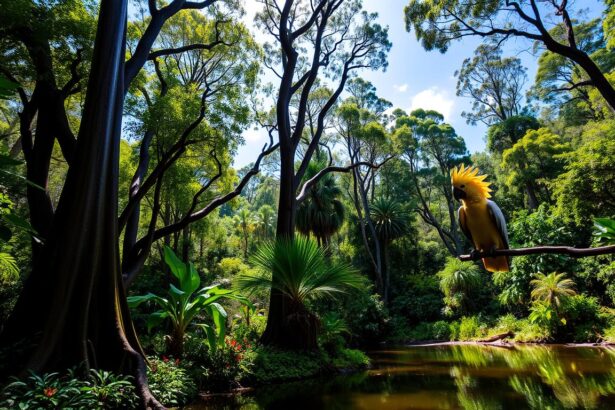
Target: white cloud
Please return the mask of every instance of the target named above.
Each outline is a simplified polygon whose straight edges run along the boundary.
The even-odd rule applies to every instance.
[[[243,136],[247,144],[248,143],[253,143],[264,142],[268,140],[268,134],[266,130],[262,129],[249,129],[243,132]]]
[[[393,86],[396,91],[401,93],[405,93],[408,89],[408,84],[404,83],[406,84],[399,85],[395,85]]]
[[[244,10],[245,8],[248,18],[250,18],[253,22],[254,15],[258,12],[262,10],[263,6],[262,4],[257,2],[254,0],[248,0],[244,5]]]
[[[450,121],[454,105],[454,100],[449,96],[448,92],[437,87],[432,87],[418,93],[411,98],[411,102],[410,111],[421,108],[434,110],[442,113],[446,121]]]

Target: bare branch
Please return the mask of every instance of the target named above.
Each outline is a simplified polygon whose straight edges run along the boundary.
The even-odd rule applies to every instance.
[[[507,256],[513,257],[518,256],[541,254],[560,254],[567,255],[574,258],[611,254],[615,254],[615,245],[609,245],[611,246],[606,246],[590,248],[578,248],[566,246],[542,246],[526,248],[499,250],[495,250],[491,252],[478,252],[468,255],[460,255],[459,258],[462,261],[475,261],[486,257]]]
[[[396,156],[390,156],[378,164],[374,164],[370,162],[364,161],[359,162],[346,166],[342,167],[338,166],[329,166],[321,170],[313,177],[304,183],[299,194],[296,198],[297,202],[301,202],[307,197],[307,193],[311,187],[318,183],[321,178],[325,175],[332,172],[345,173],[349,172],[354,169],[361,166],[365,166],[369,167],[373,169],[377,169]]]

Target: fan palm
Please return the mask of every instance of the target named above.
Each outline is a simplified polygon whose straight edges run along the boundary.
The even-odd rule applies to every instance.
[[[480,286],[481,280],[479,268],[473,262],[463,262],[455,258],[449,258],[443,270],[438,273],[440,280],[440,287],[445,296],[445,302],[449,310],[458,308],[464,311],[468,309],[471,294]]]
[[[296,223],[297,229],[305,235],[312,233],[317,239],[318,243],[322,246],[325,246],[329,243],[329,239],[340,229],[344,221],[345,213],[343,203],[338,199],[342,193],[333,174],[325,174],[309,191],[308,195],[304,201],[300,204],[297,210]],[[321,161],[310,162],[304,178],[309,179],[313,177],[322,169],[327,165]]]
[[[408,226],[408,215],[399,202],[389,198],[383,197],[378,197],[370,206],[370,216],[375,226],[376,232],[382,244],[388,245],[394,240],[402,236],[407,232]]]
[[[351,289],[361,287],[363,283],[362,277],[350,266],[344,263],[330,262],[325,258],[324,252],[315,242],[306,237],[300,236],[292,240],[282,239],[262,245],[251,258],[252,263],[268,274],[262,275],[246,275],[239,278],[238,285],[240,289],[249,291],[275,289],[281,292],[296,303],[303,304],[309,299],[315,299],[332,296],[337,293],[342,293]]]
[[[384,262],[383,270],[384,274],[384,292],[383,299],[387,302],[389,288],[390,276],[388,248],[392,241],[403,236],[408,230],[409,224],[408,215],[399,202],[389,198],[383,197],[378,197],[370,206],[370,216],[374,225],[378,239],[381,245],[382,259]]]
[[[320,326],[318,318],[306,308],[305,304],[309,300],[321,299],[334,296],[363,286],[363,279],[357,271],[347,264],[329,261],[326,257],[323,249],[314,241],[306,237],[298,237],[293,240],[282,239],[262,245],[251,258],[252,263],[261,269],[265,273],[261,275],[245,275],[240,277],[237,283],[239,289],[245,291],[267,290],[274,289],[281,293],[287,304],[287,315],[283,318],[287,323],[289,330],[289,338],[300,340],[302,345],[308,348],[316,348],[316,337]]]
[[[576,295],[574,288],[575,285],[573,280],[566,278],[564,273],[556,273],[554,272],[546,275],[538,272],[530,283],[534,288],[531,292],[531,297],[536,301],[540,301],[548,303],[553,308],[556,310],[560,306],[562,301],[568,297]]]

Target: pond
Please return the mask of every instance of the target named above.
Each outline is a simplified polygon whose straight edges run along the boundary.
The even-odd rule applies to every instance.
[[[190,407],[191,410],[262,409],[314,410],[319,409],[479,409],[483,410],[498,409],[615,409],[615,348],[599,347],[580,347],[532,345],[507,347],[475,345],[439,345],[407,347],[370,352],[373,368],[364,372],[347,375],[333,375],[310,380],[262,387],[244,394],[225,397],[212,397],[198,405]]]

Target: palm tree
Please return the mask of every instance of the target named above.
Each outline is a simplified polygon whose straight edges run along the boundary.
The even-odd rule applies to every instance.
[[[330,239],[341,227],[344,221],[345,213],[343,203],[338,199],[342,193],[336,182],[335,176],[330,173],[323,176],[318,183],[311,188],[306,198],[299,206],[297,210],[296,221],[297,228],[302,234],[307,235],[311,233],[315,236],[320,246],[328,246]],[[305,174],[305,179],[309,180],[318,172],[326,166],[325,162],[317,160],[310,163]]]
[[[275,212],[274,208],[269,205],[262,205],[259,209],[256,215],[256,223],[257,221],[259,235],[261,240],[263,239],[270,238],[274,235],[275,221]]]
[[[329,261],[325,256],[324,250],[314,241],[306,237],[300,236],[293,240],[281,239],[274,242],[270,242],[260,247],[251,258],[251,262],[262,270],[265,274],[256,276],[248,275],[240,276],[237,285],[240,290],[252,292],[259,290],[267,290],[274,289],[283,294],[290,305],[288,311],[292,312],[286,318],[292,331],[285,335],[288,341],[287,346],[302,346],[309,349],[317,348],[317,335],[320,324],[318,317],[306,308],[306,302],[310,300],[321,299],[362,287],[364,283],[361,275],[348,264]]]
[[[480,271],[476,264],[472,262],[463,262],[455,258],[448,258],[444,269],[437,274],[440,279],[440,287],[445,296],[445,302],[447,309],[451,310],[456,308],[460,309],[462,313],[468,310],[470,303],[472,293],[481,285],[481,280]]]
[[[394,240],[399,238],[408,232],[409,222],[408,214],[403,208],[400,203],[392,199],[384,197],[379,197],[370,205],[370,216],[374,224],[377,236],[381,245],[382,259],[383,260],[384,284],[383,301],[388,301],[388,293],[390,281],[388,247]]]
[[[547,275],[538,272],[530,283],[534,288],[531,292],[531,297],[536,301],[540,301],[548,303],[556,312],[560,306],[562,301],[568,297],[576,295],[576,291],[574,289],[575,284],[573,280],[566,278],[564,273],[556,273],[554,272]]]
[[[236,224],[241,233],[243,246],[244,260],[246,260],[248,256],[249,244],[249,239],[250,235],[254,229],[254,223],[252,215],[250,211],[247,207],[242,207],[235,216]]]

